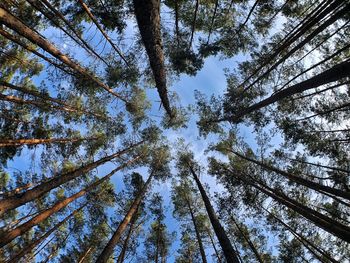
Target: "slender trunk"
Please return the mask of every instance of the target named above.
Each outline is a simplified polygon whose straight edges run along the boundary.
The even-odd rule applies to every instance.
[[[72,232],[71,230],[65,237],[64,240],[61,241],[59,245],[56,245],[56,246],[47,257],[42,263],[46,263],[50,261],[49,260],[53,257],[54,253],[56,253],[67,240]]]
[[[143,199],[149,185],[153,176],[153,172],[152,172],[143,187],[142,190],[138,196],[133,202],[129,210],[122,221],[118,226],[118,227],[105,247],[101,253],[98,257],[96,261],[96,263],[102,263],[107,262],[110,257],[112,254],[115,247],[119,241],[121,236],[124,232],[126,230],[127,226],[137,211],[138,208]]]
[[[154,77],[157,89],[163,106],[166,112],[170,118],[174,117],[173,114],[168,96],[167,88],[166,71],[164,63],[165,60],[163,51],[161,34],[160,21],[160,0],[151,0],[147,1],[141,0],[133,0],[134,11],[141,36],[144,45],[148,56],[150,64]]]
[[[196,25],[197,15],[199,7],[199,0],[196,0],[195,9],[192,25],[191,31],[191,35],[189,43],[189,47],[191,50],[192,44],[192,43],[194,35]]]
[[[305,238],[305,237],[298,233],[292,228],[287,224],[284,222],[279,218],[269,211],[263,207],[261,208],[274,218],[281,224],[290,232],[312,253],[322,262],[324,262],[320,256],[314,253],[314,251],[310,249],[312,248],[322,255],[322,256],[328,260],[333,263],[338,263],[340,262],[334,259],[327,253],[323,250],[319,248],[314,244]]]
[[[91,115],[101,119],[106,119],[106,117],[100,114],[95,113],[84,109],[79,109],[73,106],[68,104],[65,102],[60,100],[43,94],[37,91],[31,90],[25,87],[22,87],[11,84],[0,80],[0,85],[2,85],[8,88],[16,90],[26,94],[31,95],[37,98],[44,99],[42,100],[53,102],[63,107],[61,107],[64,111],[71,112],[82,113],[87,115]]]
[[[306,117],[294,120],[292,121],[295,122],[300,122],[305,121],[312,118],[319,116],[322,116],[330,113],[335,111],[342,110],[345,108],[350,107],[350,103],[346,103],[344,104],[343,104],[331,109],[317,113]],[[350,72],[349,70],[349,74],[350,76]],[[350,71],[350,68],[349,69]]]
[[[226,234],[224,229],[218,219],[207,195],[205,190],[200,181],[198,177],[190,163],[188,163],[188,166],[192,175],[193,175],[195,181],[198,187],[205,205],[209,218],[223,251],[225,257],[228,263],[229,262],[233,262],[238,263],[239,261],[238,257],[227,235]]]
[[[36,199],[55,188],[84,174],[99,166],[116,158],[128,152],[133,148],[143,143],[142,141],[123,150],[106,157],[94,162],[83,166],[73,171],[69,172],[56,176],[45,182],[25,192],[20,195],[0,200],[0,216],[7,211],[18,207]]]
[[[256,258],[260,263],[264,263],[263,259],[262,259],[260,254],[254,244],[250,239],[249,236],[246,236],[242,229],[239,225],[239,224],[231,214],[231,219],[234,223],[242,236],[249,246],[254,254]]]
[[[258,165],[262,167],[263,169],[274,172],[283,176],[291,181],[297,183],[314,190],[321,193],[326,192],[334,195],[340,197],[350,200],[350,192],[345,192],[341,190],[333,188],[328,186],[322,185],[296,175],[288,173],[284,171],[274,167],[270,165],[265,164],[262,162],[252,159],[241,154],[237,152],[231,151],[233,153],[243,159]]]
[[[45,210],[41,213],[30,220],[14,229],[4,233],[0,241],[0,248],[7,244],[17,237],[25,233],[33,227],[39,224],[49,217],[53,214],[59,211],[65,207],[72,202],[83,196],[90,191],[94,189],[101,184],[109,179],[113,174],[135,161],[134,158],[123,165],[118,167],[108,174],[91,184],[89,186],[73,195],[60,201],[56,203],[50,208]]]
[[[42,37],[42,36],[35,32],[24,24],[18,19],[6,10],[0,7],[0,22],[1,22],[16,32],[39,46],[44,50],[65,64],[70,67],[83,76],[89,80],[93,81],[99,86],[126,103],[127,103],[127,100],[117,93],[116,93],[108,86],[96,77],[92,75],[92,73],[88,70],[76,63],[70,58],[57,49],[54,45]]]
[[[219,263],[222,263],[222,261],[219,253],[217,249],[214,241],[209,229],[208,230],[208,235],[210,239],[212,246],[214,250]]]
[[[109,42],[112,47],[118,54],[126,64],[128,67],[129,65],[126,59],[122,53],[119,49],[112,41],[108,35],[103,29],[94,16],[87,5],[85,4],[83,0],[78,0],[83,9],[88,15],[89,17],[93,22],[102,34],[107,41]]]
[[[178,5],[178,0],[175,0],[175,28],[177,43],[177,47],[179,47],[180,41],[179,24],[179,16],[178,11],[179,13],[178,8],[179,8]]]
[[[239,37],[239,33],[240,34],[242,30],[245,26],[249,20],[254,11],[254,10],[258,4],[260,0],[256,0],[249,12],[248,15],[245,20],[236,31],[237,37]]]
[[[251,178],[251,180],[243,179],[241,177],[237,177],[239,178],[263,193],[267,195],[276,201],[284,205],[299,214],[327,232],[347,242],[350,242],[350,228],[342,224],[337,221],[322,214],[290,198],[283,193],[278,190],[271,188],[259,181],[259,182]],[[233,177],[235,175],[232,173]]]
[[[33,184],[32,183],[28,183],[24,185],[16,188],[10,191],[4,192],[5,193],[0,193],[0,196],[7,198],[15,195],[19,194],[21,191],[26,190],[33,186]]]
[[[46,0],[41,0],[53,13],[65,23],[70,30],[76,37],[80,41],[78,41],[73,37],[71,35],[71,37],[74,41],[80,45],[82,45],[86,51],[90,54],[92,54],[103,62],[105,63],[105,65],[109,66],[107,62],[86,42],[76,30],[72,24],[65,18],[61,12],[60,12]],[[63,28],[61,27],[60,27],[61,29]]]
[[[60,222],[58,223],[52,228],[43,235],[34,241],[27,245],[17,253],[17,254],[7,261],[7,263],[14,263],[19,262],[19,260],[27,254],[31,252],[36,246],[48,237],[54,232],[61,226],[65,223],[73,216],[87,205],[85,204],[73,212],[65,218]]]
[[[120,254],[117,260],[117,263],[123,263],[124,261],[124,260],[128,246],[130,238],[131,238],[131,234],[132,234],[135,222],[136,222],[135,218],[134,216],[130,223],[129,230],[126,237],[125,241],[124,241],[122,249]]]
[[[247,83],[251,78],[262,70],[267,64],[273,60],[284,50],[293,44],[295,41],[300,40],[301,36],[304,34],[320,21],[327,15],[338,7],[342,4],[342,0],[338,0],[326,8],[332,0],[328,0],[326,3],[322,2],[309,16],[305,17],[304,21],[300,23],[300,28],[295,31],[296,27],[284,38],[284,42],[276,48],[272,50],[274,52],[265,60],[266,61],[262,64],[247,78],[244,81],[241,85]],[[315,31],[302,41],[298,45],[300,49],[303,46],[324,29],[323,27],[319,26]],[[268,74],[273,68],[270,68],[266,71],[251,84],[244,90],[246,90],[253,86],[257,81]],[[280,64],[281,60],[276,63]],[[328,21],[332,23],[332,20],[328,20]],[[293,54],[295,51],[293,48]],[[291,54],[287,55],[290,56]]]
[[[299,93],[318,87],[322,85],[330,83],[350,76],[350,60],[348,60],[336,65],[329,69],[319,74],[297,84],[291,86],[285,89],[280,91],[273,95],[265,99],[242,110],[236,113],[230,117],[226,117],[213,121],[216,122],[227,121],[235,123],[240,122],[241,118],[248,114],[261,109],[278,101],[284,99],[293,95]]]
[[[195,217],[194,212],[188,199],[189,198],[186,198],[186,202],[189,209],[192,221],[194,226],[197,239],[200,251],[201,257],[202,257],[202,261],[203,263],[207,263],[207,261],[204,248],[203,245],[202,239],[199,231],[197,222]]]
[[[84,141],[96,140],[99,138],[97,137],[88,137],[86,138],[58,138],[38,139],[13,139],[15,140],[9,139],[0,139],[0,148],[2,147],[15,146],[17,147],[25,145],[35,145],[42,144],[61,143],[71,143],[75,142]]]
[[[272,66],[255,80],[255,81],[246,88],[245,87],[245,91],[254,85],[259,81],[265,77],[273,70],[284,61],[297,51],[299,50],[316,36],[320,33],[339,19],[341,18],[350,11],[350,5],[348,4],[342,9],[338,12],[332,16],[309,35],[302,41],[299,43],[288,52]]]
[[[39,57],[45,61],[69,75],[74,76],[74,74],[67,69],[65,67],[63,64],[59,64],[54,61],[46,56],[40,53],[32,46],[25,43],[19,38],[0,28],[0,34],[9,40],[17,44],[23,48]]]
[[[155,263],[158,263],[159,257],[160,240],[160,221],[158,221],[157,229],[156,236],[157,234],[156,243],[155,259]]]
[[[210,37],[213,29],[215,17],[216,17],[217,10],[218,8],[219,0],[216,0],[213,14],[211,21],[211,22],[208,34],[207,45],[208,45],[210,41]]]
[[[83,253],[79,259],[78,263],[83,263],[86,258],[90,253],[93,249],[93,247],[89,247],[84,253],[84,255]]]
[[[297,162],[305,164],[314,166],[328,169],[336,171],[345,173],[349,173],[349,170],[344,169],[336,167],[323,165],[315,163],[308,162],[306,161],[302,161],[297,159],[291,158],[285,156],[283,157],[293,162]]]

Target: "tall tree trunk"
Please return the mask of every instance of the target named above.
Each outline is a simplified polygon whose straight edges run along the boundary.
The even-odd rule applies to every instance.
[[[219,253],[217,249],[214,241],[209,229],[207,230],[208,234],[209,237],[213,248],[216,255],[217,259],[219,263],[222,263],[222,261]]]
[[[122,248],[121,252],[117,260],[117,263],[123,263],[126,253],[131,235],[133,231],[134,225],[136,221],[135,215],[130,222],[129,230],[126,237],[124,242]]]
[[[242,229],[239,225],[239,224],[231,214],[231,219],[234,223],[242,236],[249,246],[254,254],[256,258],[260,263],[264,263],[263,259],[262,259],[260,254],[254,244],[250,239],[249,236],[246,236]]]
[[[56,63],[55,61],[40,53],[36,50],[36,48],[31,45],[29,45],[24,42],[18,37],[0,28],[0,34],[9,40],[10,40],[15,43],[22,47],[24,49],[34,54],[50,64],[66,73],[67,74],[73,76],[74,76],[73,72],[69,71],[63,64]]]
[[[78,212],[83,209],[86,205],[85,203],[84,205],[77,209],[75,211],[70,214],[60,222],[58,223],[52,228],[43,235],[20,250],[17,254],[7,261],[7,263],[14,263],[19,262],[19,260],[27,254],[31,252],[36,246],[48,237],[54,232],[61,226],[65,223],[73,216]]]
[[[59,211],[65,207],[72,202],[83,196],[90,191],[94,189],[101,184],[109,179],[113,174],[129,165],[138,158],[134,158],[121,166],[118,167],[108,174],[91,184],[89,186],[73,195],[60,201],[56,203],[50,208],[45,210],[30,220],[14,229],[4,233],[0,240],[0,248],[7,244],[17,237],[25,233],[33,227],[39,224],[49,217],[53,214]]]
[[[89,17],[93,22],[105,38],[110,44],[112,47],[118,54],[126,64],[128,67],[129,65],[126,59],[122,53],[119,49],[112,41],[108,35],[103,29],[101,25],[99,24],[97,20],[93,15],[89,8],[84,2],[83,0],[78,0],[83,9],[88,15]]]
[[[305,237],[298,233],[294,229],[284,222],[279,218],[275,215],[263,207],[261,207],[261,208],[274,218],[290,232],[292,233],[292,235],[296,237],[307,249],[317,257],[317,259],[321,261],[322,262],[326,262],[321,257],[312,250],[313,249],[317,251],[319,253],[326,259],[333,263],[339,263],[339,261],[338,261],[333,258],[327,253],[323,250],[319,248],[314,244],[305,238]]]
[[[119,241],[121,236],[124,232],[126,230],[127,226],[137,211],[139,206],[143,199],[149,185],[154,174],[152,171],[151,173],[138,196],[133,202],[129,210],[122,221],[118,226],[118,227],[105,247],[101,253],[98,257],[96,261],[96,263],[106,263],[112,254],[115,247]]]
[[[57,49],[54,45],[42,37],[42,36],[35,32],[24,24],[18,19],[7,11],[4,8],[0,7],[0,22],[1,22],[16,32],[39,46],[44,50],[65,64],[70,67],[83,76],[88,79],[94,82],[99,86],[107,91],[111,94],[128,104],[127,100],[117,93],[113,91],[110,87],[105,84],[86,69],[76,63],[70,58]]]
[[[75,142],[84,141],[96,140],[99,138],[97,137],[88,137],[86,138],[58,138],[38,139],[13,139],[15,140],[9,139],[0,139],[0,148],[2,147],[15,146],[20,147],[18,146],[29,145],[47,144],[56,143],[71,143]]]
[[[5,192],[1,192],[0,195],[1,196],[6,198],[19,194],[21,191],[26,190],[33,186],[33,184],[32,183],[28,183],[24,185],[16,188],[10,191]]]
[[[216,0],[213,14],[211,21],[210,27],[209,29],[207,42],[206,44],[208,45],[210,41],[211,34],[213,29],[215,19],[218,7],[219,1],[220,0]]]
[[[191,164],[189,163],[188,162],[188,167],[198,187],[205,205],[209,218],[222,249],[227,262],[232,262],[239,263],[239,260],[229,239],[225,232],[225,231],[218,219],[212,206],[204,188],[201,183],[198,177]]]
[[[65,102],[47,95],[43,95],[43,94],[37,91],[31,90],[25,87],[22,87],[11,84],[0,80],[0,85],[2,85],[8,88],[16,90],[26,94],[34,96],[34,97],[42,99],[47,102],[48,101],[60,105],[63,110],[68,112],[83,113],[83,114],[95,116],[97,118],[102,119],[106,119],[108,118],[100,114],[89,111],[84,109],[80,109],[68,104]]]
[[[72,232],[71,230],[65,237],[58,245],[56,243],[56,246],[46,258],[42,263],[46,263],[49,262],[54,255],[54,253],[56,253],[61,247],[62,246],[64,245]]]
[[[99,160],[76,169],[73,171],[58,175],[39,185],[19,195],[0,200],[0,216],[7,211],[18,207],[36,199],[55,188],[84,174],[99,166],[120,156],[128,152],[133,148],[143,143],[145,141],[141,141],[125,149],[106,157],[102,158]]]
[[[55,7],[51,5],[49,1],[45,0],[41,0],[54,14],[57,17],[63,21],[69,29],[75,36],[75,37],[70,34],[64,30],[65,29],[58,24],[60,23],[56,23],[58,27],[62,30],[74,40],[77,44],[82,46],[88,53],[93,55],[97,58],[101,60],[106,66],[109,66],[109,64],[88,44],[81,36],[76,30],[72,24],[66,19],[65,18],[62,13],[59,12]],[[48,15],[47,17],[49,20],[54,21],[55,17],[51,16],[51,19]],[[43,12],[43,9],[39,7],[39,11]],[[32,1],[34,0],[29,0]]]
[[[169,117],[172,118],[173,114],[170,104],[168,96],[167,88],[166,71],[164,63],[164,58],[161,35],[160,26],[160,0],[151,0],[147,1],[141,0],[133,0],[134,11],[143,43],[146,49],[149,58],[150,64],[154,77],[159,95],[163,106]]]
[[[158,223],[156,235],[156,244],[155,259],[155,263],[158,263],[159,259],[160,242],[160,223],[158,220],[157,224]]]
[[[191,31],[191,35],[189,43],[189,49],[193,48],[192,47],[192,45],[195,29],[196,25],[197,15],[199,7],[199,0],[196,0],[194,15],[192,23]]]
[[[241,118],[248,114],[258,110],[295,94],[303,92],[320,86],[332,82],[345,78],[350,76],[350,60],[348,60],[338,64],[327,70],[306,80],[282,90],[267,98],[240,111],[236,113],[230,117],[226,117],[217,120],[213,120],[213,122],[229,121],[230,122],[236,123],[241,121]]]
[[[179,23],[179,7],[178,0],[175,0],[175,30],[177,42],[177,47],[179,47],[180,41]]]
[[[233,172],[232,175],[242,180],[273,199],[289,208],[315,224],[317,226],[323,229],[327,232],[347,242],[350,242],[350,228],[333,219],[326,216],[290,198],[283,193],[278,190],[271,188],[259,181],[255,181],[257,180],[252,178],[250,179],[252,180],[244,179],[240,176],[236,176]]]
[[[247,77],[241,85],[243,85],[249,81],[253,76],[262,71],[262,70],[268,63],[272,61],[284,50],[293,44],[295,41],[300,40],[301,37],[320,21],[332,11],[338,7],[342,4],[342,0],[337,0],[331,5],[327,7],[332,0],[328,0],[327,2],[322,2],[318,7],[314,9],[312,13],[305,17],[303,21],[286,35],[283,40],[283,43],[278,45],[278,47],[271,50],[269,57],[264,60],[264,63],[260,64],[258,68],[254,70],[252,74],[250,74],[248,78]],[[301,47],[311,40],[314,36],[310,35],[298,44],[302,46]],[[312,33],[316,35],[323,30],[320,26]],[[270,68],[266,71],[257,79],[260,79],[269,73],[271,68]],[[253,86],[257,81],[256,80],[245,89],[246,90]],[[276,62],[280,64],[282,62]]]
[[[251,8],[245,20],[236,31],[237,37],[239,37],[239,35],[249,20],[260,0],[256,0],[252,7]]]
[[[187,197],[186,198],[186,202],[189,209],[192,221],[194,226],[197,239],[198,245],[199,245],[200,253],[202,258],[202,262],[205,263],[207,263],[207,261],[204,248],[203,245],[202,239],[200,235],[200,233],[198,227],[197,221],[195,217],[194,212],[190,203]]]
[[[291,181],[302,185],[319,192],[321,193],[326,192],[336,196],[344,198],[348,200],[350,200],[350,192],[345,192],[341,190],[314,182],[296,175],[288,173],[284,171],[270,165],[264,164],[264,163],[245,156],[237,152],[233,151],[230,151],[233,153],[243,159],[258,165],[262,167],[263,169],[274,172],[283,176]]]
[[[90,253],[93,249],[93,247],[89,247],[81,256],[79,259],[78,263],[83,263],[86,258]]]
[[[299,50],[305,45],[311,41],[311,40],[328,27],[348,13],[350,10],[350,6],[348,3],[347,5],[335,14],[332,16],[321,25],[318,27],[309,35],[303,40],[294,47],[275,63],[266,71],[261,75],[251,84],[246,88],[245,87],[245,91],[254,85],[263,78],[267,76],[272,70],[276,69],[278,65],[279,65],[293,54]]]

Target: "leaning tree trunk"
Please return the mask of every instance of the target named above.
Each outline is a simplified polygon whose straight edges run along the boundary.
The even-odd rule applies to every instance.
[[[233,216],[231,214],[231,220],[233,221],[241,235],[242,235],[244,239],[247,243],[251,249],[254,254],[256,258],[260,263],[264,263],[263,259],[262,259],[260,254],[254,244],[250,239],[248,235],[247,237],[246,235],[243,231],[239,225],[239,223],[235,220]]]
[[[237,178],[242,180],[268,196],[299,214],[327,232],[347,242],[350,242],[350,228],[347,226],[314,210],[306,206],[295,200],[290,198],[283,193],[275,189],[271,188],[259,181],[257,181],[252,178],[250,180],[237,176]],[[233,173],[232,175],[236,177]]]
[[[84,252],[80,257],[78,261],[78,263],[82,263],[90,253],[93,249],[93,247],[90,247],[85,251]]]
[[[56,203],[50,208],[45,210],[30,220],[14,229],[7,232],[3,234],[0,243],[0,248],[4,246],[10,242],[15,238],[22,235],[35,226],[39,224],[49,217],[53,214],[59,211],[74,201],[83,196],[90,191],[94,189],[101,184],[106,181],[114,174],[118,171],[124,168],[128,165],[135,161],[138,158],[135,158],[122,165],[118,167],[111,172],[82,190],[75,194]]]
[[[76,169],[74,171],[65,173],[58,176],[58,175],[47,181],[19,195],[0,200],[0,216],[7,211],[18,207],[26,203],[34,200],[40,197],[46,193],[59,186],[82,175],[103,164],[128,152],[133,148],[143,143],[142,141],[123,150],[106,157],[102,158],[99,160]]]
[[[130,222],[129,230],[127,234],[126,238],[123,244],[121,252],[117,260],[117,263],[123,263],[124,261],[125,255],[128,247],[129,241],[131,237],[131,235],[133,231],[134,225],[136,221],[135,215]]]
[[[238,263],[240,262],[234,249],[227,235],[226,234],[224,229],[218,219],[207,195],[205,190],[200,181],[191,164],[188,164],[191,173],[198,187],[205,205],[209,218],[223,251],[225,257],[228,263],[229,262],[233,262]]]
[[[87,115],[91,115],[97,118],[103,119],[107,119],[108,118],[100,114],[89,111],[84,109],[80,109],[68,104],[67,103],[63,101],[43,94],[37,91],[31,90],[25,87],[21,86],[17,86],[7,82],[0,80],[0,85],[2,85],[8,88],[13,89],[26,94],[42,99],[46,102],[49,101],[58,105],[61,106],[62,110],[69,112],[74,112],[79,114],[82,113]]]
[[[13,146],[17,147],[25,145],[35,145],[42,144],[61,143],[70,143],[82,141],[96,140],[99,137],[90,137],[86,138],[58,138],[38,139],[0,139],[0,148],[3,147]]]
[[[333,82],[350,76],[350,60],[340,63],[325,71],[306,80],[282,90],[267,98],[240,111],[236,113],[230,117],[225,117],[217,120],[213,120],[213,122],[229,121],[235,123],[240,122],[242,118],[248,114],[261,109],[276,102],[291,96],[295,94],[299,93]]]
[[[122,221],[118,226],[118,227],[105,247],[101,253],[98,257],[96,261],[96,263],[106,263],[112,254],[115,247],[119,241],[121,236],[124,232],[126,230],[127,226],[137,211],[140,204],[143,199],[149,185],[154,174],[153,172],[152,172],[143,187],[142,190],[137,197],[133,202],[129,210]]]
[[[290,173],[286,172],[275,167],[253,159],[245,156],[237,152],[231,151],[233,153],[243,159],[258,165],[262,167],[263,169],[274,172],[281,175],[289,180],[309,188],[314,190],[320,193],[326,192],[327,193],[350,200],[350,192],[346,192],[335,188],[323,185],[320,184]]]
[[[167,88],[166,71],[164,63],[164,58],[161,35],[160,24],[160,0],[151,0],[147,1],[141,0],[133,0],[134,11],[143,43],[146,49],[149,58],[151,69],[152,69],[158,92],[163,106],[169,117],[173,117],[173,113],[170,104],[168,96]]]
[[[39,238],[27,245],[22,249],[14,256],[5,263],[15,263],[19,262],[19,260],[27,254],[31,252],[36,246],[48,237],[54,232],[62,225],[66,222],[73,216],[87,205],[85,203],[84,205],[74,211],[60,222],[58,223],[52,228]]]
[[[199,229],[198,228],[198,224],[194,214],[194,212],[190,203],[188,199],[186,197],[186,202],[189,209],[192,221],[194,226],[197,239],[200,251],[201,257],[202,257],[202,261],[203,263],[207,263],[207,261],[203,245],[202,239],[200,235]]]
[[[105,84],[85,68],[76,63],[70,58],[59,50],[51,43],[45,39],[40,35],[24,24],[21,21],[6,10],[0,6],[0,22],[26,38],[32,42],[36,44],[44,50],[71,68],[75,70],[75,71],[89,80],[94,82],[100,87],[104,89],[119,99],[128,104],[127,100],[117,93],[113,91],[110,87]]]
[[[261,208],[265,211],[275,219],[282,225],[290,232],[291,232],[293,236],[297,238],[309,251],[315,255],[320,262],[325,262],[324,259],[326,259],[333,263],[339,263],[339,261],[338,261],[333,258],[327,253],[323,250],[319,248],[314,244],[305,238],[305,237],[298,233],[292,228],[287,224],[284,222],[279,218],[269,211],[263,207]],[[321,257],[312,250],[313,249],[315,250],[323,256]]]

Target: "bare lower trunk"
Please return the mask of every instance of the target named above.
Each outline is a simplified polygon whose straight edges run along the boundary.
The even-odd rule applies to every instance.
[[[51,208],[47,209],[36,216],[30,220],[14,229],[4,233],[0,241],[0,247],[2,247],[10,242],[17,237],[22,235],[35,226],[39,224],[49,217],[53,214],[59,211],[74,201],[83,196],[90,191],[94,189],[101,184],[106,181],[115,173],[131,163],[136,159],[134,159],[121,166],[115,169],[111,172],[82,190],[77,193],[54,204]]]
[[[239,260],[235,251],[227,235],[226,234],[224,229],[218,219],[212,206],[204,188],[203,187],[200,181],[191,164],[188,164],[189,168],[198,187],[205,205],[209,218],[222,249],[227,262],[232,262],[239,263]]]
[[[31,252],[36,246],[48,237],[54,232],[62,225],[66,222],[73,216],[87,205],[85,204],[73,212],[60,222],[57,224],[43,235],[39,238],[27,245],[22,249],[14,256],[6,263],[14,263],[19,262],[19,260],[27,254]]]
[[[156,84],[157,89],[162,102],[163,106],[169,117],[173,117],[173,113],[170,106],[167,89],[166,71],[164,63],[164,58],[161,35],[160,26],[160,0],[151,0],[147,1],[141,0],[133,0],[134,10],[142,40],[149,58],[150,64],[154,77]]]
[[[93,249],[93,247],[89,247],[83,254],[79,259],[78,263],[83,263],[84,261]]]
[[[49,53],[56,58],[89,80],[95,82],[99,86],[107,91],[111,94],[123,101],[127,103],[126,99],[117,93],[116,93],[109,87],[96,77],[92,75],[92,73],[75,62],[70,58],[57,49],[54,45],[45,39],[40,35],[25,25],[18,19],[7,11],[4,8],[0,7],[0,22],[1,22],[19,34],[25,37],[42,48],[44,50]]]
[[[98,257],[96,261],[96,263],[106,263],[112,254],[115,247],[119,241],[121,236],[124,232],[126,230],[127,226],[137,211],[138,207],[143,199],[149,185],[153,176],[153,172],[152,172],[146,182],[141,192],[138,196],[133,202],[129,210],[122,221],[118,226],[118,227],[105,247],[101,253]]]
[[[120,156],[127,153],[133,148],[143,143],[142,141],[112,155],[103,158],[99,160],[89,164],[83,166],[71,172],[66,173],[56,176],[49,180],[25,192],[18,196],[11,197],[4,199],[0,200],[0,216],[5,213],[5,212],[18,207],[36,199],[55,188],[84,174],[99,166]]]

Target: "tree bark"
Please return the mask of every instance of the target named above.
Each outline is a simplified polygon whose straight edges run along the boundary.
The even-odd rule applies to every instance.
[[[49,101],[53,103],[55,103],[61,106],[63,106],[59,108],[61,109],[68,112],[84,113],[83,114],[95,116],[97,118],[102,119],[106,119],[108,118],[104,116],[84,109],[79,109],[73,106],[68,104],[65,102],[55,98],[41,94],[40,92],[28,89],[29,88],[17,86],[0,80],[0,85],[2,85],[8,88],[13,89],[26,94],[45,100],[46,102]]]
[[[337,221],[326,216],[290,198],[283,193],[278,190],[271,188],[259,181],[247,180],[239,176],[237,177],[273,199],[289,208],[315,224],[317,226],[323,229],[327,232],[347,242],[350,242],[350,228],[342,224]],[[231,174],[235,177],[234,173]]]
[[[123,263],[126,253],[131,235],[133,231],[133,228],[136,221],[134,216],[130,223],[129,230],[127,234],[126,238],[123,244],[121,252],[117,260],[117,263]]]
[[[156,84],[157,89],[163,106],[169,117],[172,118],[173,114],[170,104],[168,96],[167,88],[166,71],[164,63],[164,58],[161,35],[160,26],[160,0],[151,0],[147,1],[141,0],[133,0],[134,11],[143,43],[145,47],[149,60]]]
[[[0,196],[7,198],[15,195],[19,194],[21,191],[26,190],[33,186],[33,184],[32,183],[28,183],[24,185],[16,188],[10,191],[5,192],[1,193],[0,192]]]
[[[137,211],[140,204],[143,199],[149,185],[153,176],[153,172],[152,172],[143,187],[141,192],[138,196],[133,202],[129,210],[122,221],[118,226],[118,227],[105,247],[101,253],[98,257],[96,261],[96,263],[106,263],[112,254],[115,247],[119,241],[121,236],[124,232],[126,230],[127,226]]]
[[[208,45],[210,41],[210,37],[213,29],[215,19],[218,7],[219,1],[220,0],[216,0],[213,14],[211,21],[211,22],[208,34],[207,45]]]
[[[348,200],[350,200],[350,192],[345,192],[341,190],[314,182],[296,175],[288,173],[284,171],[274,167],[270,165],[265,164],[262,162],[252,159],[232,150],[231,152],[243,159],[258,165],[262,167],[263,169],[274,172],[283,176],[291,181],[297,183],[314,190],[321,193],[326,192],[336,196],[344,198]]]
[[[201,183],[191,164],[189,163],[188,162],[188,167],[198,187],[205,205],[209,218],[222,249],[227,262],[232,263],[239,263],[239,260],[229,239],[226,234],[224,229],[218,219],[212,206],[204,188]]]
[[[62,225],[66,222],[73,216],[78,212],[83,209],[86,205],[85,203],[84,205],[77,209],[65,218],[60,222],[58,223],[52,228],[39,238],[27,245],[22,249],[14,256],[5,263],[14,263],[19,262],[19,260],[27,254],[31,252],[36,246],[48,237],[54,232]]]
[[[41,144],[62,143],[70,143],[82,141],[86,141],[95,140],[99,138],[97,137],[88,137],[86,138],[58,138],[38,139],[11,139],[0,139],[0,148],[3,147],[13,146],[17,147],[25,145],[36,145]]]
[[[103,29],[94,16],[87,5],[85,4],[83,0],[78,0],[83,9],[88,15],[89,17],[93,22],[105,38],[110,44],[112,47],[118,54],[126,64],[128,67],[129,65],[126,59],[122,53],[119,49],[112,41],[108,35]]]
[[[199,228],[198,230],[198,225],[195,217],[194,212],[189,201],[187,197],[186,198],[186,202],[189,209],[192,221],[194,226],[197,239],[198,245],[199,245],[200,253],[202,258],[202,262],[205,263],[207,263],[207,261],[204,248],[203,245],[202,239],[200,235]]]
[[[36,44],[44,50],[83,76],[90,80],[94,82],[99,86],[107,91],[111,94],[118,98],[128,104],[128,101],[109,87],[96,77],[92,75],[92,73],[75,62],[70,58],[57,49],[53,44],[48,41],[28,27],[2,7],[0,7],[0,22],[31,41]]]
[[[286,98],[295,94],[303,92],[320,86],[332,82],[345,78],[350,76],[350,60],[346,61],[336,65],[329,69],[317,75],[299,83],[291,86],[285,89],[280,91],[269,97],[238,112],[230,117],[226,117],[217,120],[213,120],[213,122],[229,121],[230,122],[236,123],[240,122],[241,118],[248,114],[261,109],[278,101]]]
[[[312,253],[317,257],[317,259],[321,261],[322,262],[324,262],[320,256],[314,252],[311,248],[315,249],[315,250],[328,260],[333,263],[338,263],[340,262],[334,259],[327,253],[321,249],[305,238],[305,237],[298,233],[292,228],[287,224],[284,222],[279,218],[263,207],[261,208],[274,218],[290,232],[291,232],[293,236],[294,236]]]
[[[219,253],[217,249],[214,241],[209,229],[208,230],[208,235],[209,237],[213,248],[219,263],[222,263],[222,261]]]
[[[135,158],[118,167],[108,174],[91,184],[84,189],[74,194],[69,197],[62,200],[56,203],[50,208],[45,210],[30,220],[14,229],[4,233],[0,240],[0,248],[4,246],[10,242],[17,237],[25,233],[33,227],[39,224],[49,217],[53,214],[59,211],[65,207],[72,202],[83,196],[90,191],[94,189],[101,184],[109,179],[113,174],[129,165],[133,162],[139,158]]]
[[[83,263],[85,259],[88,255],[93,249],[93,247],[89,247],[79,259],[78,263]]]
[[[97,167],[102,164],[103,164],[128,152],[133,148],[143,143],[142,141],[136,144],[135,144],[130,147],[94,162],[83,166],[71,172],[69,172],[56,176],[45,182],[25,192],[20,195],[0,200],[0,216],[7,211],[18,207],[26,203],[36,199],[55,188],[86,173]]]
[[[196,25],[197,15],[199,7],[199,0],[196,0],[194,15],[191,29],[191,35],[189,43],[189,47],[190,49],[192,48],[192,44],[195,30]]]
[[[245,234],[239,225],[239,224],[231,214],[231,219],[234,223],[241,234],[251,249],[254,254],[256,258],[260,263],[264,263],[263,259],[262,259],[260,254],[254,244],[250,239],[248,235],[247,237]]]

